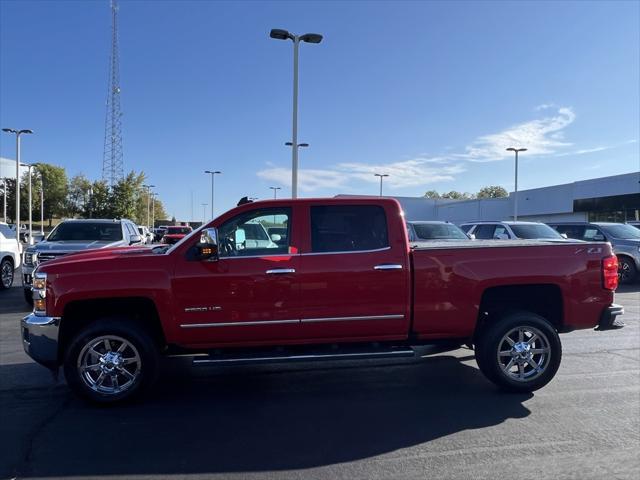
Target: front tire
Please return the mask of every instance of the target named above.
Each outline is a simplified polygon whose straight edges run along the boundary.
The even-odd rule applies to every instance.
[[[111,404],[130,400],[148,390],[156,381],[159,369],[159,357],[158,350],[149,333],[135,324],[135,320],[121,319],[101,319],[91,324],[79,332],[71,342],[66,352],[64,362],[64,371],[67,382],[72,391],[81,397],[94,403]]]
[[[541,388],[552,380],[560,366],[562,351],[560,339],[554,327],[544,318],[533,313],[521,311],[509,314],[484,328],[478,339],[476,346],[476,359],[480,369],[488,379],[505,390],[517,392],[530,392]]]
[[[13,261],[9,258],[4,258],[0,264],[0,289],[9,289],[13,285],[14,277],[14,268]]]
[[[618,259],[619,268],[618,272],[619,280],[619,284],[624,285],[633,283],[637,277],[637,270],[633,260],[627,257],[623,256],[619,256]]]

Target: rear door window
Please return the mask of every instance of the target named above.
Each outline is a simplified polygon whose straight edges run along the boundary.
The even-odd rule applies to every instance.
[[[376,250],[389,247],[388,232],[385,211],[380,205],[327,205],[329,206],[311,206],[311,234],[312,252],[320,253]]]
[[[496,226],[492,224],[482,224],[477,226],[473,233],[477,239],[493,239]]]

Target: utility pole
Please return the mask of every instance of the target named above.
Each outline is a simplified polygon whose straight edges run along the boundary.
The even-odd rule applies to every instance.
[[[3,177],[3,212],[4,222],[7,223],[7,192],[6,179],[7,178]]]
[[[201,204],[203,208],[202,224],[204,224],[206,220],[206,208],[208,205],[207,203],[203,203]]]
[[[155,198],[157,195],[157,193],[153,192],[152,195],[152,227],[150,228],[155,228]]]
[[[511,151],[515,153],[515,180],[514,203],[514,221],[517,221],[518,215],[518,153],[527,151],[527,148],[517,148],[511,147],[506,149],[507,151]]]
[[[109,186],[113,186],[124,178],[122,135],[122,117],[120,97],[121,91],[120,85],[119,66],[118,25],[118,14],[119,8],[117,0],[111,0],[111,16],[112,20],[111,37],[111,52],[109,69],[108,92],[106,104],[105,134],[104,139],[102,178]]]
[[[40,171],[41,184],[40,199],[40,220],[41,226],[40,231],[41,235],[44,235],[44,177]]]

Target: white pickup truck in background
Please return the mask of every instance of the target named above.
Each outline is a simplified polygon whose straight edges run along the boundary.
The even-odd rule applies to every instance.
[[[11,229],[8,224],[0,221],[0,290],[10,288],[13,283],[15,270],[20,266],[21,260],[21,251],[20,246],[15,236],[15,231]]]

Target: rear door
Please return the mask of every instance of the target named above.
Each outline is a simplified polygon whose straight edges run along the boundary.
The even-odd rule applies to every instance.
[[[307,236],[310,240],[299,257],[298,279],[300,291],[301,327],[305,338],[347,341],[368,338],[393,339],[406,338],[409,329],[410,279],[406,238],[402,219],[389,220],[389,215],[400,215],[390,205],[382,206],[378,204],[311,204],[307,211]],[[396,225],[398,231],[388,232],[389,224]]]

